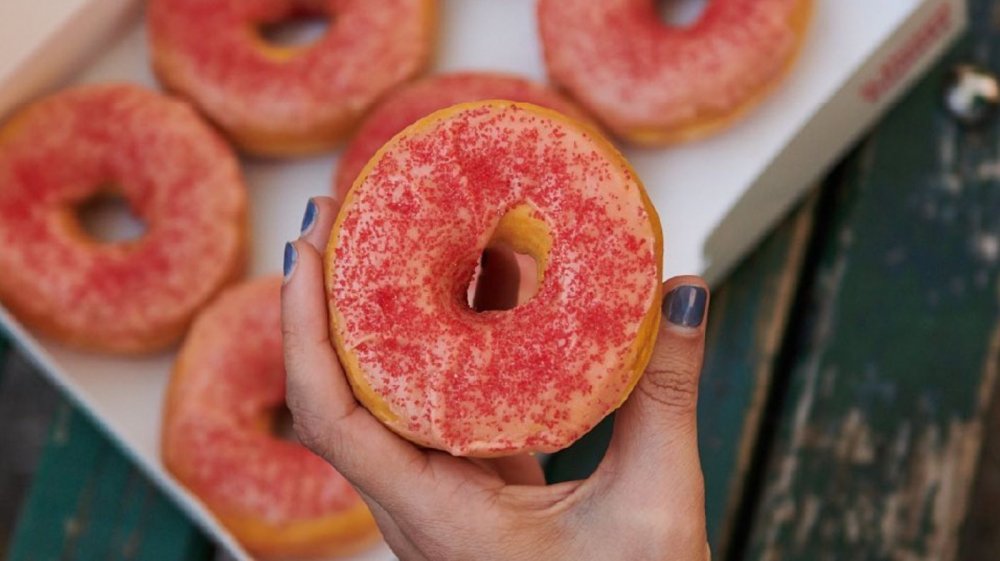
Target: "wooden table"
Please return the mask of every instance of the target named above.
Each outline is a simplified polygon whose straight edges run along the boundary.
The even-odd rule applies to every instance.
[[[1000,360],[1000,120],[976,129],[960,128],[941,107],[940,90],[950,67],[966,60],[1000,68],[1000,0],[970,0],[973,25],[969,34],[829,176],[822,185],[713,295],[707,360],[701,388],[699,415],[710,537],[717,558],[763,560],[889,559],[896,560],[1000,559],[1000,429],[1000,400],[994,399]],[[210,543],[82,415],[64,404],[58,407],[37,472],[21,511],[9,552],[10,560],[91,559],[196,560],[212,556]],[[555,456],[547,469],[553,481],[586,476],[600,459],[613,423],[610,419],[573,447]]]

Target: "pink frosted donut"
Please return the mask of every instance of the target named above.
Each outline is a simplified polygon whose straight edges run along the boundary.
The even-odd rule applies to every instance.
[[[609,142],[575,120],[534,105],[495,100],[454,105],[418,121],[390,140],[368,164],[342,204],[326,253],[326,279],[334,343],[357,398],[392,430],[417,443],[459,455],[490,456],[561,449],[580,437],[624,401],[646,367],[659,324],[662,239],[658,217],[633,170]],[[531,256],[538,264],[538,291],[530,300],[510,310],[476,312],[468,306],[467,291],[483,249],[501,245]]]
[[[114,352],[135,353],[159,349],[179,339],[193,315],[227,283],[242,273],[245,256],[247,195],[237,161],[229,146],[185,103],[131,85],[105,85],[68,90],[28,106],[0,130],[0,301],[28,326],[78,347]],[[102,192],[120,195],[146,224],[146,232],[136,240],[106,243],[94,239],[82,229],[75,208]]]
[[[285,379],[280,321],[280,278],[253,280],[225,291],[195,321],[176,362],[167,392],[161,445],[164,464],[184,485],[197,495],[245,547],[258,556],[280,559],[329,556],[355,551],[370,545],[377,535],[375,523],[363,501],[346,480],[327,463],[298,443],[282,440],[273,434],[274,416],[285,404]]]
[[[582,111],[574,104],[547,86],[517,76],[494,73],[476,72],[460,72],[429,77],[403,87],[386,98],[367,116],[341,158],[335,181],[335,192],[339,200],[343,200],[361,170],[380,147],[396,134],[419,119],[435,111],[460,103],[492,99],[501,99],[530,103],[549,108],[578,119],[587,120]]]
[[[326,150],[341,141],[370,106],[388,90],[422,70],[431,55],[436,0],[151,0],[148,10],[152,62],[157,75],[166,86],[190,98],[244,150],[265,155],[292,155]],[[331,17],[329,31],[313,45],[289,47],[270,44],[257,32],[261,26],[304,16]]]
[[[805,37],[813,0],[710,0],[698,20],[688,27],[671,26],[661,20],[654,0],[539,0],[538,19],[548,73],[619,136],[638,144],[662,144],[699,138],[721,129],[759,103],[786,75]]]

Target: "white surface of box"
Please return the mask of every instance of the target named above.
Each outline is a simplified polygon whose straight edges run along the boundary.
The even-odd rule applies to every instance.
[[[816,0],[816,13],[801,57],[785,84],[747,119],[712,139],[669,149],[626,149],[660,213],[666,238],[665,270],[668,274],[705,273],[717,281],[814,182],[848,145],[937,56],[965,24],[963,0]],[[129,0],[4,0],[0,5],[0,114],[55,83],[67,66],[78,65],[73,82],[129,81],[156,86],[147,63],[144,29]],[[158,452],[161,402],[175,350],[147,358],[125,359],[76,352],[28,333],[0,308],[0,319],[57,385],[86,407],[164,489],[239,559],[249,558],[203,507],[162,469]],[[533,0],[443,0],[440,53],[435,70],[472,69],[505,70],[543,79],[544,73],[536,32]],[[295,236],[307,197],[329,193],[336,155],[286,162],[245,161],[252,204],[251,276],[277,273],[285,240]],[[393,559],[384,546],[356,559]],[[88,64],[78,63],[80,55],[105,41]],[[71,37],[73,49],[52,47]]]

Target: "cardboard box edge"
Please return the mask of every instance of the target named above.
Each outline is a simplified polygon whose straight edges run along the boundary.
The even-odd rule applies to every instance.
[[[4,86],[0,88],[0,121],[23,104],[45,92],[51,91],[72,77],[75,69],[84,66],[110,40],[116,37],[114,30],[125,27],[124,22],[136,18],[143,4],[140,0],[90,0],[73,12],[44,40],[6,76],[2,77]]]
[[[815,187],[815,183],[832,168],[861,137],[871,129],[945,53],[968,26],[968,15],[964,0],[943,0],[928,3],[915,11],[899,29],[888,37],[876,51],[875,56],[869,58],[793,139],[740,198],[712,231],[703,246],[703,255],[708,266],[702,274],[710,284],[717,285],[763,240],[783,217]],[[822,153],[810,152],[809,144],[802,139],[824,134],[827,123],[846,113],[857,113],[857,107],[867,104],[857,93],[874,72],[912,37],[912,33],[942,6],[949,6],[952,14],[952,24],[947,33],[934,43],[883,98],[869,107],[867,114],[860,118],[833,148]],[[776,177],[791,174],[795,179],[780,182]],[[786,172],[795,168],[812,171]],[[802,160],[811,161],[813,165],[801,165]],[[761,213],[760,208],[770,209]]]

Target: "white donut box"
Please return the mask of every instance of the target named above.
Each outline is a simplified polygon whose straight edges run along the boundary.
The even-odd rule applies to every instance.
[[[815,16],[801,57],[786,82],[743,122],[711,139],[668,149],[625,149],[661,214],[666,242],[665,273],[700,273],[717,283],[816,182],[855,140],[938,58],[966,24],[965,0],[816,0]],[[130,81],[156,87],[148,65],[140,0],[0,0],[0,122],[22,103],[71,83]],[[162,395],[176,350],[134,360],[75,352],[27,331],[0,306],[0,322],[58,387],[89,412],[157,484],[238,560],[250,558],[212,516],[163,469],[157,452]],[[482,69],[508,71],[545,79],[536,30],[533,0],[441,0],[441,41],[435,70]],[[251,276],[278,273],[285,240],[295,237],[306,200],[311,195],[329,194],[336,154],[286,162],[245,160],[252,201]],[[394,558],[384,545],[354,559],[385,560]],[[694,4],[705,0],[674,0]]]

